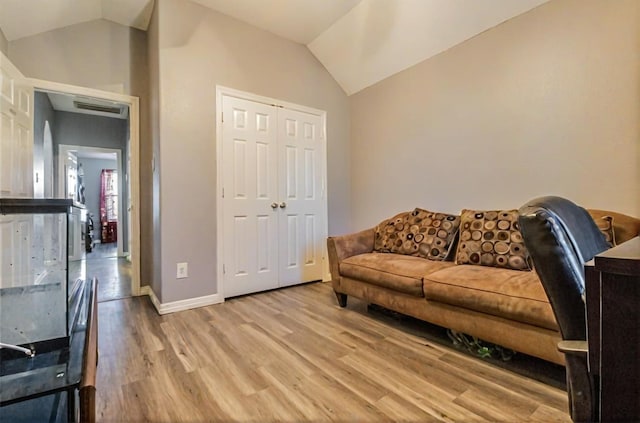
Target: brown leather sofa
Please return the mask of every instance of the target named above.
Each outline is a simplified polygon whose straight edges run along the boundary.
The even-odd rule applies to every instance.
[[[453,253],[443,261],[434,261],[424,258],[401,254],[374,252],[375,227],[355,233],[327,238],[333,288],[341,306],[345,306],[349,295],[440,326],[471,335],[483,340],[523,353],[559,364],[564,364],[564,356],[556,349],[561,337],[552,309],[542,285],[535,272],[455,263]],[[619,244],[640,234],[640,219],[609,211],[588,210],[595,221],[605,216],[612,216],[615,240]]]

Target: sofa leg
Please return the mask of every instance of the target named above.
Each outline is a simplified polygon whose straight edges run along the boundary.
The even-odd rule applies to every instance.
[[[347,303],[347,294],[345,294],[334,291],[335,294],[337,299],[340,306],[341,307],[346,307]]]

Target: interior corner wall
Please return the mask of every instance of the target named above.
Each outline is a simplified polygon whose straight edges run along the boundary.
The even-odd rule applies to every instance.
[[[141,225],[141,250],[150,252],[141,256],[141,274],[146,275],[153,293],[162,301],[161,267],[160,263],[161,255],[160,208],[160,164],[159,160],[160,138],[160,86],[159,76],[160,72],[159,55],[159,7],[154,7],[147,32],[148,86],[149,100],[146,105],[147,113],[149,117],[147,124],[147,132],[149,136],[149,142],[141,150],[141,215],[150,217],[148,221]],[[142,171],[143,167],[148,169],[146,174]]]
[[[517,208],[529,199],[544,195],[560,195],[586,207],[599,208],[640,216],[640,2],[633,0],[606,2],[598,0],[553,0],[358,93],[351,97],[351,130],[352,220],[359,229],[372,226],[384,218],[415,207],[457,213],[463,208],[482,209]]]
[[[0,27],[0,52],[6,56],[8,57],[8,41],[5,36],[5,35]]]
[[[68,84],[117,92],[130,95],[139,95],[131,89],[139,79],[145,81],[146,75],[140,67],[146,65],[146,61],[140,63],[139,56],[146,57],[146,32],[117,24],[106,20],[100,19],[70,26],[23,38],[9,42],[9,58],[25,76]]]
[[[327,111],[329,233],[344,232],[350,228],[349,119],[348,97],[305,46],[284,39],[191,2],[182,0],[156,0],[156,7],[159,11],[159,91],[162,95],[159,114],[161,234],[162,302],[170,302],[219,293],[216,257],[216,121],[216,84]],[[176,280],[176,265],[179,261],[189,264],[189,278]]]

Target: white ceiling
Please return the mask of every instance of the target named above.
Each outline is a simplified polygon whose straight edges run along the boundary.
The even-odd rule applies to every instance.
[[[550,0],[192,0],[200,4],[293,41],[306,45],[349,95],[355,93],[388,77],[452,47],[480,33]],[[124,25],[147,30],[154,0],[0,0],[0,27],[9,41],[70,25],[102,18]]]
[[[192,0],[195,2],[252,25],[269,31],[288,39],[304,45],[308,44],[361,1],[362,0]]]

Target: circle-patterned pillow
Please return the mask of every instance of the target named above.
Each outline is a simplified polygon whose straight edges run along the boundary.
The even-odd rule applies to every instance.
[[[374,249],[379,252],[388,252],[421,257],[433,260],[444,260],[447,256],[460,223],[460,216],[434,212],[417,208],[412,211],[401,213],[380,223],[376,228]]]
[[[518,222],[518,210],[503,210],[485,211],[463,210],[461,216],[460,237],[456,254],[456,263],[510,268],[517,270],[531,270],[531,259],[523,241]]]

